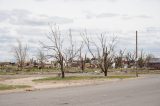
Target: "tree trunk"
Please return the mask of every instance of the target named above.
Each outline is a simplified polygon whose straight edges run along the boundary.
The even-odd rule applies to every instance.
[[[65,76],[64,70],[63,63],[61,63],[61,74],[62,76],[60,77],[64,78]]]
[[[107,77],[107,71],[105,71],[104,74],[105,77]]]
[[[63,70],[62,72],[62,78],[66,77],[65,76],[65,74]]]
[[[104,73],[105,76],[108,76],[108,70],[105,70]]]
[[[64,78],[65,76],[64,69],[63,60],[63,56],[62,59],[60,62],[61,72],[62,76],[60,77]]]
[[[106,65],[105,64],[104,68],[105,66],[104,71],[105,69],[104,73],[105,71],[105,75],[106,77],[108,73],[108,69]]]
[[[101,70],[104,74],[104,76],[107,76],[108,74],[108,69],[104,68],[100,63],[99,68],[100,66]]]
[[[108,68],[107,58],[108,54],[106,53],[104,53],[104,65],[103,63],[104,71],[104,75],[107,76]],[[107,51],[107,48],[106,49]]]
[[[23,69],[23,63],[20,63],[20,67],[19,65],[20,69],[21,72]]]
[[[83,73],[85,69],[85,59],[84,61],[82,57],[81,62],[81,69]]]

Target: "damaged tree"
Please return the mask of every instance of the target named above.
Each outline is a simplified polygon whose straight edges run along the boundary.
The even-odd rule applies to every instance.
[[[86,53],[84,57],[82,55],[82,47],[80,50],[80,57],[79,55],[80,61],[80,67],[82,71],[83,73],[85,69],[86,59]]]
[[[71,35],[71,30],[69,30],[69,36],[67,34],[67,37],[69,37],[69,40],[70,41],[66,42],[71,44],[69,46],[65,45],[64,41],[64,37],[63,39],[60,31],[58,26],[57,28],[56,24],[53,29],[52,25],[51,27],[50,25],[51,32],[48,36],[47,34],[47,37],[50,42],[50,45],[46,44],[45,45],[42,41],[41,44],[42,46],[48,50],[49,50],[53,53],[52,54],[47,56],[55,58],[58,63],[59,63],[61,72],[61,77],[64,78],[65,76],[65,62],[68,66],[68,63],[72,62],[73,60],[77,55],[80,49],[76,49],[75,45],[73,44],[72,33]],[[65,41],[67,41],[66,39]],[[81,49],[81,46],[80,47]]]
[[[42,42],[40,42],[43,47],[44,48],[52,52],[52,54],[48,56],[55,58],[59,64],[60,66],[61,73],[61,77],[63,78],[65,77],[64,66],[64,56],[63,45],[64,47],[62,36],[61,38],[61,34],[59,29],[55,24],[54,29],[53,28],[51,25],[50,28],[51,32],[48,36],[47,34],[47,38],[50,42],[50,45],[46,44],[45,44]]]
[[[74,41],[76,40],[73,40],[72,30],[70,28],[69,30],[69,34],[68,39],[69,37],[69,43],[68,41],[69,45],[66,49],[64,53],[65,53],[65,58],[66,66],[69,67],[69,63],[71,65],[76,57],[77,57],[79,53],[82,48],[82,44],[83,45],[82,43],[78,48],[78,50],[76,46],[77,42]]]
[[[18,46],[16,47],[14,47],[14,55],[17,61],[18,65],[18,66],[20,69],[21,70],[22,70],[25,64],[27,56],[28,50],[27,45],[25,46],[23,46],[21,41],[19,40],[17,40]]]
[[[103,73],[104,73],[104,76],[108,76],[108,70],[111,65],[112,65],[114,57],[114,50],[116,43],[117,38],[115,37],[112,38],[110,42],[109,40],[107,43],[107,38],[105,34],[102,33],[98,39],[98,41],[94,41],[88,38],[90,37],[87,37],[87,33],[83,33],[82,37],[88,49],[88,50],[92,56],[92,57],[97,59],[98,61],[98,65]]]
[[[115,67],[117,68],[121,68],[121,72],[123,67],[123,62],[124,54],[125,50],[120,50],[118,54],[115,58],[114,60],[115,62]]]
[[[43,51],[39,49],[37,54],[37,58],[40,64],[40,67],[38,68],[44,68],[44,63],[47,59]]]
[[[141,53],[139,58],[138,59],[137,63],[139,68],[143,68],[145,65],[145,52],[144,54],[143,50],[141,50]]]
[[[132,68],[130,67],[134,66],[136,58],[135,53],[134,51],[134,53],[128,52],[125,57],[127,62],[128,68]]]

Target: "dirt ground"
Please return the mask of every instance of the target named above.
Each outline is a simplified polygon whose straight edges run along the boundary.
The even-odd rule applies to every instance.
[[[0,91],[0,93],[16,92],[23,91],[28,91],[39,90],[49,88],[58,88],[72,86],[78,86],[83,85],[94,84],[98,84],[108,81],[115,81],[119,79],[105,80],[107,79],[95,80],[82,80],[66,81],[55,81],[39,82],[34,82],[31,80],[43,78],[51,76],[57,76],[55,75],[14,75],[16,76],[10,75],[12,76],[8,75],[6,76],[0,76],[0,84],[17,85],[27,85],[31,86],[31,88],[19,89],[10,90]],[[77,75],[79,75],[78,73]]]
[[[0,91],[0,95],[2,93],[14,92],[25,91],[31,91],[44,89],[49,88],[58,88],[72,86],[77,86],[93,84],[100,84],[105,82],[116,81],[121,79],[103,79],[82,80],[61,81],[55,81],[39,82],[34,82],[31,80],[37,79],[54,76],[57,76],[57,74],[51,74],[45,75],[41,74],[43,75],[0,75],[0,84],[17,85],[27,85],[31,86],[31,88],[19,89],[8,90]],[[67,73],[66,76],[96,76],[94,75],[99,76],[103,76],[103,72],[102,74],[88,73]],[[108,74],[111,75],[113,74]]]

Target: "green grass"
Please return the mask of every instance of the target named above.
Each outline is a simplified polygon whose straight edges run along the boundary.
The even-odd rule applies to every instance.
[[[39,81],[37,82],[46,81],[60,81],[75,80],[91,80],[98,79],[96,80],[101,79],[122,79],[131,78],[135,78],[132,76],[106,76],[108,77],[100,76],[68,76],[64,78],[58,77],[49,77],[40,79],[36,79],[32,81]]]
[[[31,87],[32,86],[24,85],[12,85],[0,84],[0,90],[10,90],[14,89],[27,88]]]

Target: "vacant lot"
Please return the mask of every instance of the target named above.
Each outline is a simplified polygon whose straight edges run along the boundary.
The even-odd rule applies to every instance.
[[[2,84],[3,91],[6,90],[10,90],[15,91],[12,89],[16,89],[17,92],[17,88],[23,88],[25,90],[29,91],[41,89],[48,88],[56,88],[60,87],[75,86],[85,85],[92,84],[98,84],[103,83],[107,81],[115,81],[123,79],[131,78],[135,78],[135,76],[133,75],[118,75],[120,76],[115,75],[111,75],[107,77],[104,77],[103,74],[99,75],[100,74],[96,75],[92,73],[87,73],[75,74],[71,73],[73,74],[65,74],[68,75],[64,78],[59,77],[55,74],[51,75],[0,75],[2,76],[0,82],[1,86]],[[2,92],[3,93],[1,89],[0,92]]]

